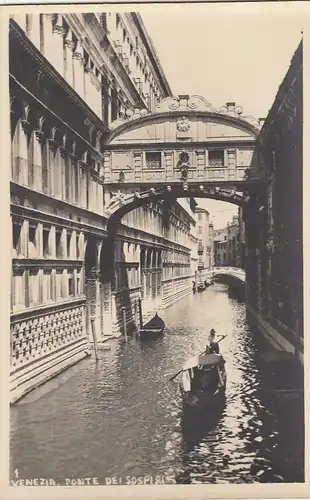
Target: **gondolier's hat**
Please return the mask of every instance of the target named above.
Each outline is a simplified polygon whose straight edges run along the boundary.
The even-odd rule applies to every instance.
[[[216,333],[214,329],[212,328],[210,331],[211,336],[212,335],[216,335],[214,334]]]

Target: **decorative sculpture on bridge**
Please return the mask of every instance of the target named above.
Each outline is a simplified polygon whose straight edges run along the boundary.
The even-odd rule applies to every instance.
[[[162,99],[152,111],[148,111],[144,108],[132,110],[127,110],[126,114],[122,117],[117,118],[111,125],[112,130],[124,124],[125,122],[137,120],[147,116],[165,113],[169,113],[177,111],[181,115],[177,125],[177,138],[184,139],[189,138],[191,126],[189,119],[180,113],[186,113],[194,111],[197,112],[207,112],[216,115],[224,115],[246,121],[258,130],[261,128],[261,122],[252,116],[244,116],[242,107],[235,104],[235,102],[228,102],[219,109],[214,108],[204,97],[196,95],[190,96],[181,96],[169,96]]]
[[[179,153],[179,160],[177,165],[181,172],[181,179],[183,182],[187,181],[188,177],[188,171],[190,167],[189,160],[189,154],[185,151],[181,151],[183,152]]]
[[[188,118],[187,118],[183,116],[183,117],[178,120],[177,123],[177,128],[178,132],[188,132],[190,129],[191,125]]]

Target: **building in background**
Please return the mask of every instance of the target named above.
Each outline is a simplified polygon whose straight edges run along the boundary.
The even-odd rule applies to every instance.
[[[197,216],[197,226],[198,248],[198,271],[199,279],[204,279],[204,271],[210,270],[213,264],[214,266],[213,245],[213,225],[210,220],[210,216],[209,212],[205,209],[200,207],[196,207],[195,211]]]
[[[232,222],[227,224],[227,265],[235,267],[240,267],[240,261],[239,234],[240,229],[239,224],[238,215],[233,217]]]
[[[227,265],[227,228],[222,228],[224,229],[219,229],[214,231],[214,255],[215,265],[216,267],[225,266]]]
[[[242,267],[244,247],[244,224],[241,212],[240,215],[235,215],[225,228],[214,231],[214,243],[215,265],[219,266]]]

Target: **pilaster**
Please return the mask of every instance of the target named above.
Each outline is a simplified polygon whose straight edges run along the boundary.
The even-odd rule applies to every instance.
[[[65,37],[64,44],[65,56],[66,60],[65,65],[65,69],[64,76],[70,86],[73,86],[73,53],[74,43],[72,39],[72,31],[69,29]]]

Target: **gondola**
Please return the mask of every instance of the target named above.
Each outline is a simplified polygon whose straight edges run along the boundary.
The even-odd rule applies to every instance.
[[[163,320],[159,317],[157,313],[156,313],[154,317],[140,329],[139,333],[141,341],[142,340],[151,339],[151,338],[155,338],[163,334],[165,328],[165,324]]]
[[[225,394],[227,377],[225,367],[225,361],[222,355],[213,353],[211,354],[204,354],[190,358],[184,366],[182,370],[182,379],[180,383],[180,388],[184,409],[204,410],[208,410],[212,411],[217,404],[220,404]]]

